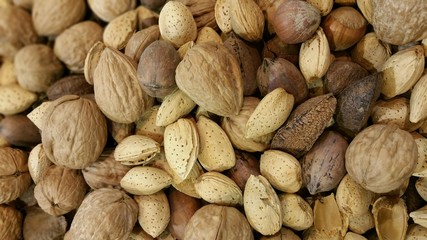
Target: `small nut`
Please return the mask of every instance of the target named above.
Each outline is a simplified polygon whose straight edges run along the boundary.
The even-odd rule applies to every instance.
[[[147,233],[154,238],[159,236],[166,228],[170,220],[170,209],[167,197],[163,191],[160,191],[151,195],[141,196],[135,196],[134,198],[139,207],[138,214],[138,221],[143,230]]]
[[[231,26],[233,31],[238,35],[244,39],[248,41],[258,41],[262,39],[264,27],[264,22],[265,22],[263,14],[261,10],[255,1],[251,0],[229,0],[230,11],[229,13]]]
[[[237,205],[241,205],[243,202],[243,198],[241,190],[233,180],[222,174],[217,172],[208,172],[203,174],[198,178],[196,183],[194,184],[196,192],[199,194],[202,199],[210,203],[221,205],[231,205],[229,206]]]
[[[301,231],[307,229],[313,225],[314,218],[313,215],[313,211],[309,204],[300,196],[296,194],[290,193],[285,193],[278,196],[280,200],[282,209],[282,215],[283,225],[287,227],[291,228],[297,231]]]
[[[136,11],[128,11],[110,21],[107,25],[104,30],[102,39],[106,46],[119,50],[124,49],[127,43],[135,31],[137,27],[137,15]]]
[[[337,188],[336,193],[336,200],[337,204],[340,209],[340,211],[351,216],[350,219],[354,216],[360,216],[364,214],[369,211],[369,208],[375,196],[372,192],[365,189],[354,181],[349,175],[346,175],[341,181]]]
[[[136,4],[136,0],[125,0],[117,2],[113,0],[88,0],[88,4],[90,8],[95,14],[97,16],[102,20],[106,22],[109,22],[125,12],[135,8]]]
[[[115,160],[120,162],[121,164],[128,165],[137,165],[146,164],[152,160],[156,155],[156,154],[160,152],[160,144],[154,140],[148,137],[140,135],[132,135],[123,139],[117,146],[114,152],[114,156]]]
[[[120,180],[120,185],[123,189],[132,194],[139,195],[149,195],[157,192],[170,185],[172,181],[171,176],[164,170],[153,167],[143,166],[139,166],[133,168],[128,171],[124,177]]]
[[[28,166],[29,172],[34,183],[37,184],[41,179],[46,171],[52,164],[52,163],[45,155],[44,150],[42,144],[39,144],[33,148],[30,153],[28,159]]]

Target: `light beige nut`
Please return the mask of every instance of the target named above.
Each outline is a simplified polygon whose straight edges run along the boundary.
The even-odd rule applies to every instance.
[[[169,165],[172,170],[178,177],[182,181],[187,178],[191,170],[197,159],[199,151],[199,139],[196,126],[192,119],[184,119],[182,118],[177,121],[169,125],[165,128],[164,137],[164,144],[165,154],[167,161]]]
[[[217,0],[215,4],[215,19],[217,23],[220,30],[224,33],[228,33],[232,31],[231,21],[230,10],[230,0]]]
[[[297,231],[301,231],[307,229],[313,225],[314,218],[312,209],[308,202],[307,202],[300,196],[296,194],[292,193],[286,193],[279,195],[282,211],[282,217],[283,225],[287,227],[291,228]]]
[[[11,115],[19,113],[25,110],[31,106],[37,99],[37,95],[31,92],[24,89],[20,86],[16,84],[12,84],[14,85],[0,86],[0,113],[6,115]]]
[[[168,199],[166,195],[163,191],[160,191],[151,195],[141,196],[135,196],[134,198],[137,203],[139,208],[138,215],[138,221],[143,230],[147,233],[153,238],[157,237],[165,230],[169,223],[170,219],[170,209]]]
[[[300,190],[302,183],[302,171],[301,166],[298,160],[294,157],[288,153],[277,150],[267,150],[261,155],[260,162],[260,169],[261,173],[271,184],[275,188],[281,191],[289,193],[294,193]]]
[[[257,106],[254,111],[251,115],[246,124],[246,132],[245,137],[249,138],[253,138],[260,137],[267,134],[274,132],[284,124],[291,112],[293,108],[294,104],[294,96],[291,94],[286,92],[286,90],[282,88],[276,88],[276,89],[267,94],[260,102]]]
[[[415,186],[417,192],[421,197],[423,199],[426,201],[427,197],[427,178],[425,177],[421,177],[416,181]]]
[[[160,144],[154,140],[148,137],[140,135],[132,135],[123,139],[117,146],[114,152],[114,156],[115,160],[120,162],[121,164],[128,165],[137,165],[146,164],[152,160],[156,155],[156,154],[160,152]]]
[[[127,43],[132,36],[136,30],[137,26],[137,15],[136,11],[128,11],[115,18],[108,23],[104,30],[102,39],[106,46],[114,48],[118,50],[124,49]]]
[[[59,0],[61,1],[53,0],[34,0],[32,10],[32,18],[35,29],[39,35],[46,36],[54,36],[60,34],[64,30],[70,26],[80,21],[84,18],[86,11],[86,4],[84,0]],[[62,11],[58,11],[59,8]]]
[[[45,172],[52,164],[52,163],[46,156],[44,152],[43,145],[39,144],[33,148],[30,153],[28,159],[28,166],[29,172],[34,183],[37,184],[43,176]]]
[[[198,160],[205,169],[209,171],[216,171],[221,172],[228,169],[232,168],[235,164],[236,158],[233,147],[228,137],[223,129],[216,123],[212,120],[204,116],[200,116],[197,122],[197,129],[199,134],[200,150],[198,156]]]
[[[282,224],[282,210],[280,201],[276,193],[266,178],[262,176],[255,176],[251,175],[246,184],[243,197],[244,205],[244,210],[249,223],[254,229],[264,235],[272,235],[280,231]]]
[[[391,49],[389,44],[383,42],[377,38],[375,32],[370,32],[365,35],[355,46],[352,51],[352,60],[359,64],[367,70],[371,72],[379,71],[385,62],[390,58],[391,54]],[[369,0],[365,2],[370,2],[373,0]]]
[[[51,165],[44,173],[44,174],[37,184],[34,190],[34,195],[39,206],[46,212],[51,215],[58,216],[63,215],[79,207],[85,196],[87,188],[87,186],[80,170],[76,170],[54,165]],[[74,189],[71,192],[70,189]]]
[[[280,240],[284,239],[289,240],[300,240],[302,239],[291,230],[284,227],[282,227],[280,231],[280,232],[270,236],[263,236],[259,239],[262,240]]]
[[[427,206],[425,206],[421,208],[414,211],[409,214],[409,217],[411,217],[415,223],[420,225],[424,227],[427,227]],[[402,219],[408,221],[407,217],[406,215],[406,219]],[[406,212],[406,207],[405,209],[405,214]]]
[[[154,25],[149,27],[148,27],[134,33],[129,40],[125,48],[125,54],[134,60],[134,61],[139,62],[140,57],[145,49],[152,43],[157,40],[159,40],[160,34],[159,27],[158,25]]]
[[[176,121],[180,118],[185,116],[185,115],[189,114],[196,105],[196,103],[183,92],[177,88],[175,91],[168,95],[164,98],[157,112],[156,121],[156,125],[164,127]]]
[[[159,126],[156,125],[156,121],[159,108],[158,104],[157,106],[152,107],[146,111],[144,113],[136,122],[135,127],[135,134],[149,137],[161,144],[163,143],[163,135],[165,127]]]
[[[308,84],[312,83],[321,78],[325,75],[332,61],[328,40],[322,28],[320,26],[319,29],[315,32],[313,36],[302,44],[299,55],[299,65],[302,73],[305,79]]]
[[[263,36],[264,24],[265,21],[264,16],[261,10],[255,1],[249,0],[229,0],[230,11],[229,12],[231,26],[234,32],[238,35],[244,39],[248,41],[257,41],[261,40]]]
[[[341,181],[337,188],[336,193],[336,201],[340,211],[351,216],[359,216],[364,214],[368,211],[371,204],[374,199],[375,194],[363,188],[358,184],[347,174]]]
[[[417,224],[413,224],[409,226],[408,229],[406,236],[406,240],[416,240],[420,239],[427,238],[427,228]]]
[[[417,147],[413,138],[409,133],[400,129],[395,125],[387,125],[375,124],[366,128],[354,138],[347,149],[345,157],[345,165],[348,173],[352,179],[366,189],[376,193],[385,193],[399,188],[412,174],[415,169],[417,162]]]
[[[350,230],[358,234],[363,234],[367,232],[369,230],[375,227],[374,219],[373,214],[369,211],[368,211],[363,214],[359,216],[349,216],[349,230]]]
[[[177,85],[181,91],[188,95],[195,103],[208,111],[221,116],[233,116],[238,114],[243,102],[243,81],[238,63],[228,49],[221,44],[213,42],[207,42],[196,45],[187,51],[182,61],[177,65],[175,78]],[[217,94],[220,90],[220,95]]]
[[[414,123],[421,122],[427,118],[427,74],[424,74],[418,81],[414,86],[411,93],[410,102],[409,120]]]
[[[26,209],[26,214],[23,225],[23,237],[28,240],[49,239],[54,239],[63,238],[66,231],[67,226],[67,222],[64,216],[53,216],[45,212],[40,208],[36,206]]]
[[[0,174],[0,203],[8,203],[16,199],[25,192],[26,189],[30,187],[31,183],[31,177],[29,173],[27,164],[28,154],[21,150],[8,147],[2,147],[0,150],[0,161],[1,165]]]
[[[48,109],[50,105],[51,101],[48,101],[44,102],[37,107],[32,110],[27,116],[34,124],[35,125],[41,130],[44,122],[44,118],[45,114]]]
[[[423,136],[422,135],[417,133],[418,132],[412,132],[411,134],[414,139],[417,146],[418,157],[417,164],[417,165],[412,175],[418,177],[427,177],[427,139]]]
[[[90,8],[95,14],[97,16],[102,20],[106,22],[108,22],[112,20],[122,14],[136,7],[136,0],[128,0],[118,1],[118,2],[114,0],[88,0],[88,4]]]
[[[83,73],[84,67],[84,62],[87,54],[90,49],[97,41],[101,41],[102,39],[103,28],[100,25],[93,21],[84,21],[76,24],[66,29],[61,34],[56,37],[54,47],[54,51],[56,56],[73,72],[79,73]]]
[[[349,220],[346,215],[341,213],[335,199],[334,193],[322,198],[315,201],[313,212],[314,212],[314,229],[320,232],[335,233],[339,236],[344,237],[347,231]]]
[[[425,60],[423,46],[417,45],[407,49],[399,51],[391,56],[383,65],[380,70],[383,74],[382,91],[386,98],[391,98],[404,93],[414,86],[421,76],[423,72],[424,68],[424,64]]]
[[[377,234],[380,239],[404,239],[405,237],[408,226],[408,220],[409,218],[406,205],[402,198],[398,198],[388,197],[384,196],[376,200],[372,207],[372,211],[374,218],[375,222],[375,226]]]
[[[197,198],[201,198],[201,197],[197,192],[195,188],[195,184],[197,180],[204,172],[203,168],[201,166],[197,160],[186,179],[183,181],[174,175],[172,182],[172,186],[179,191],[192,197]]]
[[[67,95],[52,102],[45,114],[44,121],[42,128],[42,142],[45,153],[49,160],[58,165],[76,169],[81,169],[86,167],[97,160],[106,145],[107,139],[107,129],[106,120],[97,106],[96,103],[91,100],[74,95]],[[64,124],[65,121],[69,124]]]
[[[196,191],[201,198],[206,201],[210,203],[221,205],[241,205],[243,202],[243,198],[242,193],[240,189],[234,181],[228,177],[220,173],[216,172],[206,172],[199,177],[194,185]]]
[[[218,33],[213,29],[213,28],[205,26],[207,27],[204,27],[199,30],[196,42],[196,44],[200,44],[199,43],[212,41],[218,43],[222,43],[222,40]]]
[[[136,195],[149,195],[157,192],[169,186],[172,182],[172,178],[166,171],[153,167],[143,166],[139,166],[131,169],[125,175],[120,182],[120,186],[125,190],[130,193]]]
[[[101,239],[119,239],[124,240],[128,238],[137,220],[138,210],[138,206],[133,199],[128,196],[125,192],[119,190],[107,188],[103,188],[94,191],[88,194],[80,206],[72,221],[70,229],[66,234],[64,240],[70,240],[78,238],[85,239],[90,239],[94,237],[94,233]],[[119,221],[116,219],[122,219]]]
[[[321,16],[325,16],[332,10],[334,2],[334,0],[307,0],[307,2],[316,7],[320,12]]]
[[[352,232],[347,232],[344,238],[344,240],[366,240],[368,239],[363,236]]]
[[[176,48],[178,48],[188,41],[194,41],[197,36],[197,28],[196,23],[190,10],[182,3],[178,1],[168,1],[163,7],[160,13],[159,18],[159,25],[160,33],[163,39],[168,41],[172,43]]]
[[[15,71],[15,68],[13,60],[9,59],[3,59],[3,61],[0,67],[0,86],[7,85],[15,84],[17,83],[17,79]]]

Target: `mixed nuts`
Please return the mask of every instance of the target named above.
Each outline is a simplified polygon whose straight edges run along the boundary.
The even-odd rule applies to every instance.
[[[37,239],[205,240],[355,239],[405,240],[427,239],[427,3],[422,0],[121,0],[0,0],[0,239]]]

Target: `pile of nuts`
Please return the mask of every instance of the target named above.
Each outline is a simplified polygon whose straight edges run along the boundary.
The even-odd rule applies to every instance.
[[[427,75],[425,59],[427,55],[427,5],[425,0],[155,0],[0,0],[0,239],[38,239],[207,240],[358,239],[408,240],[427,239]]]

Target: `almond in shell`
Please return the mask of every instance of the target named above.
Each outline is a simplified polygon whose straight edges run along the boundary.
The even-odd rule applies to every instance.
[[[308,202],[304,200],[301,196],[293,193],[286,193],[279,195],[280,203],[281,201],[282,213],[283,225],[287,227],[291,228],[297,231],[301,231],[307,229],[313,225],[313,211],[311,207]]]
[[[162,191],[160,191],[151,195],[141,196],[135,196],[134,198],[137,203],[139,208],[138,215],[138,221],[143,230],[147,233],[154,238],[159,236],[166,228],[170,220],[170,209],[168,200],[166,194]]]
[[[105,28],[103,34],[103,41],[105,45],[119,50],[124,49],[127,43],[134,33],[136,29],[137,25],[137,15],[136,11],[128,11],[109,22]]]
[[[234,32],[244,39],[248,41],[258,41],[262,39],[265,19],[263,14],[260,8],[255,1],[251,0],[228,0],[230,5],[230,20],[231,26]]]
[[[156,155],[156,154],[160,152],[160,144],[154,140],[148,137],[140,135],[132,135],[127,137],[120,142],[115,149],[114,154],[115,160],[125,165],[138,165],[145,164],[151,161]]]
[[[37,95],[31,92],[24,89],[16,84],[11,84],[13,85],[0,86],[0,113],[6,115],[11,115],[19,113],[25,110],[31,106],[37,99]]]
[[[140,135],[146,136],[156,141],[160,144],[162,144],[163,140],[163,135],[165,127],[159,126],[156,125],[156,121],[159,108],[158,104],[157,106],[152,107],[146,111],[144,113],[136,122],[135,130],[135,134]]]
[[[29,172],[33,181],[33,182],[37,184],[44,174],[47,169],[52,165],[52,162],[46,157],[42,144],[39,144],[33,148],[30,153],[28,159],[28,166]]]
[[[156,120],[156,125],[164,127],[172,123],[191,112],[191,111],[196,105],[194,101],[185,94],[185,93],[178,89],[175,90],[175,91],[165,97],[158,110]]]
[[[410,99],[410,105],[409,103],[410,109],[409,120],[414,123],[416,123],[425,120],[427,117],[427,74],[424,74],[418,81],[415,85],[412,91]]]
[[[157,192],[169,186],[172,181],[172,177],[165,171],[161,169],[153,167],[143,166],[139,166],[131,169],[125,175],[120,182],[120,186],[128,192],[132,194],[139,195],[149,195]]]
[[[242,193],[240,189],[235,182],[226,176],[220,173],[216,172],[208,172],[201,175],[196,181],[195,186],[196,192],[200,195],[202,199],[210,203],[221,205],[239,205],[243,203],[243,198]]]

